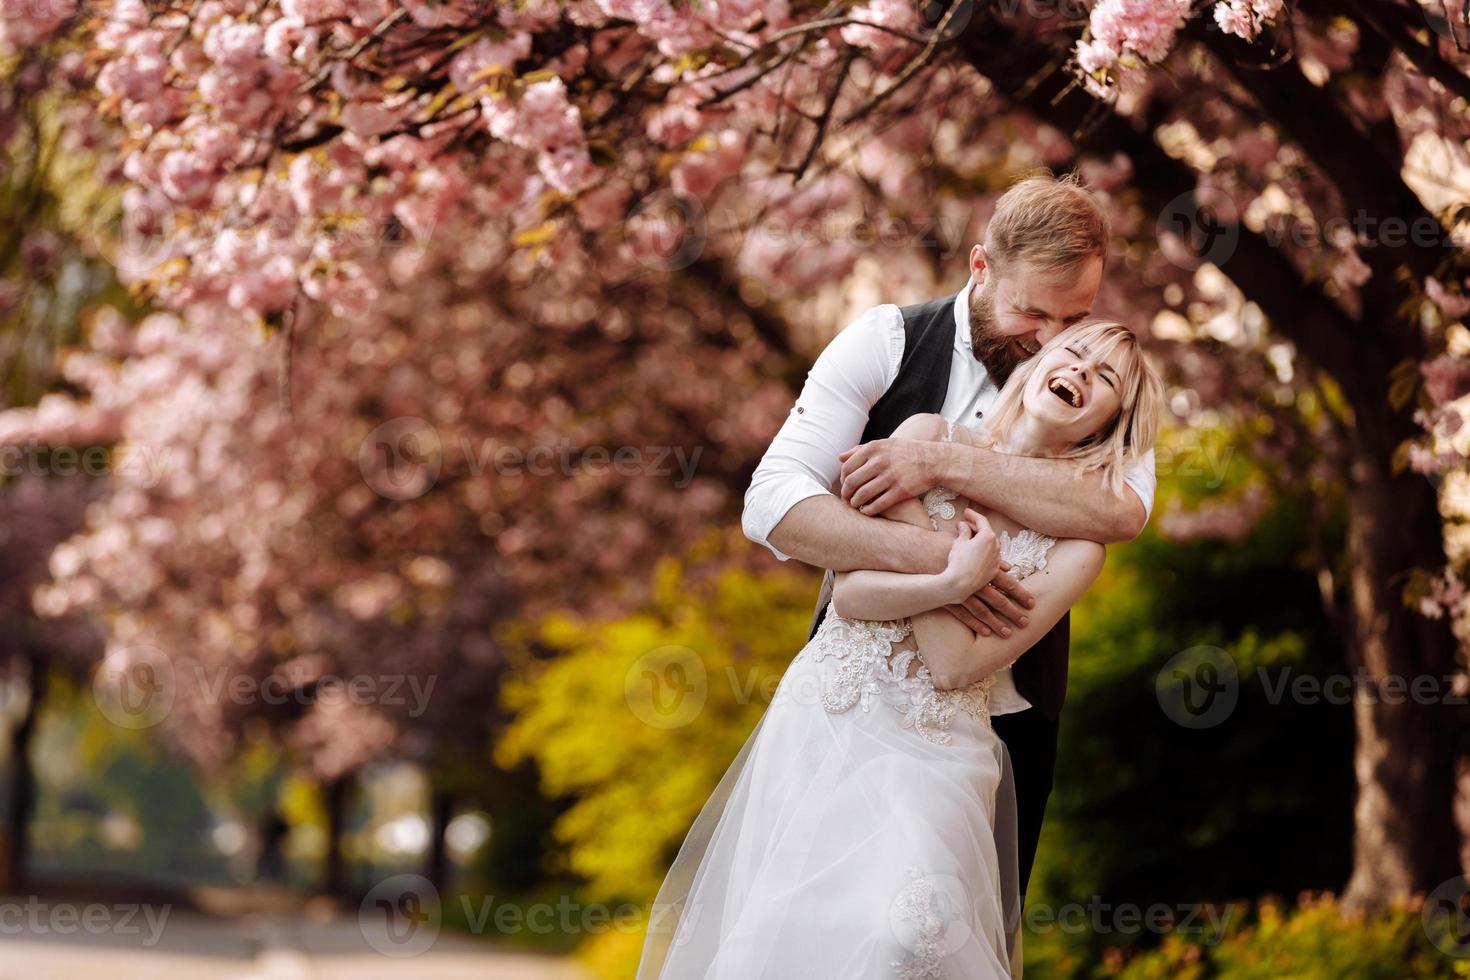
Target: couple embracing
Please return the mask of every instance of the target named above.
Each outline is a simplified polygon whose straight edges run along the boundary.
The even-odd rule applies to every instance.
[[[776,553],[828,569],[810,639],[793,660],[764,716],[692,828],[655,902],[639,980],[926,980],[1018,976],[1020,910],[1051,786],[1068,662],[1068,611],[1100,573],[1106,544],[1134,538],[1147,519],[1156,486],[1152,452],[1163,390],[1131,331],[1092,315],[1110,238],[1106,214],[1091,193],[1073,180],[1036,175],[1004,193],[970,261],[971,281],[956,295],[905,308],[877,306],[841,332],[817,360],[797,402],[754,475],[745,503],[745,533]]]

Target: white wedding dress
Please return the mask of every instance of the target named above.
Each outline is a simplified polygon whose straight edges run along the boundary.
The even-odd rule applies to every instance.
[[[988,704],[994,676],[960,691],[936,692],[913,641],[910,621],[870,622],[840,618],[829,608],[821,626],[785,673],[769,708],[695,822],[656,900],[637,980],[965,980],[1017,976],[1019,927],[1014,808],[1005,749],[989,725]],[[1001,554],[1019,578],[1043,567],[1053,540],[1028,530],[1000,537]],[[938,487],[921,498],[931,517],[954,518],[956,494]]]

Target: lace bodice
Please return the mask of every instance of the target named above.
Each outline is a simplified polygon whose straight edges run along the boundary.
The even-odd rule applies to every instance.
[[[866,712],[878,698],[900,711],[903,726],[938,744],[950,744],[954,716],[963,711],[988,726],[990,693],[997,680],[994,674],[962,689],[937,691],[919,649],[896,647],[912,636],[912,624],[908,619],[882,622],[850,620],[836,615],[830,604],[821,626],[801,654],[819,662],[831,660],[840,662],[824,679],[821,700],[827,712],[842,713],[857,707]],[[1048,553],[1057,541],[1028,528],[1013,534],[1001,530],[997,538],[1001,559],[1010,564],[1012,574],[1020,580],[1046,567]],[[959,493],[938,485],[919,498],[936,531],[940,520],[955,520]],[[956,426],[948,421],[944,442],[953,440]]]
[[[936,690],[929,670],[917,649],[893,649],[913,634],[909,619],[878,622],[844,619],[829,606],[820,627],[802,653],[819,662],[830,659],[841,662],[823,681],[821,703],[828,712],[841,713],[856,707],[867,712],[876,698],[894,706],[902,715],[901,725],[938,744],[950,744],[954,716],[963,711],[988,726],[990,691],[997,679],[994,674],[966,687],[947,691]],[[1012,573],[1020,580],[1044,568],[1054,539],[1026,528],[1013,536],[1003,531],[997,536],[1001,558],[1012,566]],[[920,497],[930,518],[954,519],[956,492],[937,486]]]

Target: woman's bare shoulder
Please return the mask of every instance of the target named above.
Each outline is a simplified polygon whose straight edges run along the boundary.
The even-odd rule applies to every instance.
[[[950,425],[942,415],[931,413],[920,413],[907,418],[893,431],[893,437],[929,441],[943,441],[949,439]]]

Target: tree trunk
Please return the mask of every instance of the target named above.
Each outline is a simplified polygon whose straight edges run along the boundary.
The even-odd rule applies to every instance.
[[[30,751],[41,708],[47,693],[49,678],[49,667],[44,656],[32,653],[28,658],[28,699],[25,714],[11,733],[9,749],[11,766],[10,788],[5,817],[5,837],[0,855],[0,890],[13,890],[25,887],[28,881],[29,847],[29,823],[34,810],[36,795],[36,779]]]
[[[455,801],[453,794],[444,790],[437,789],[432,791],[430,805],[431,840],[426,876],[442,896],[447,894],[446,890],[449,883],[450,865],[446,835],[447,826],[453,816]]]
[[[323,787],[327,820],[327,837],[320,890],[325,894],[337,897],[344,896],[346,886],[344,857],[342,851],[342,838],[344,833],[350,776],[344,775],[329,782]]]
[[[1406,433],[1407,420],[1390,409],[1385,400],[1374,418],[1361,398],[1356,409],[1355,451],[1348,495],[1347,557],[1350,622],[1349,663],[1365,680],[1354,687],[1356,731],[1354,766],[1358,790],[1354,816],[1353,871],[1344,896],[1348,906],[1367,910],[1432,889],[1460,873],[1459,841],[1454,819],[1456,730],[1461,711],[1450,700],[1450,679],[1456,671],[1455,642],[1447,620],[1431,620],[1405,605],[1401,594],[1405,574],[1415,568],[1434,568],[1443,563],[1442,527],[1435,490],[1424,477],[1391,473],[1387,460]]]

